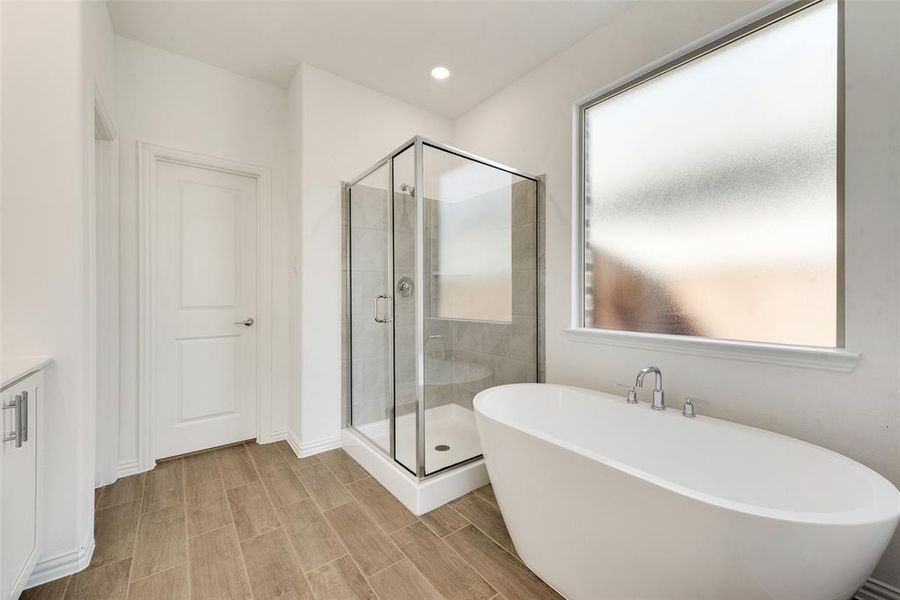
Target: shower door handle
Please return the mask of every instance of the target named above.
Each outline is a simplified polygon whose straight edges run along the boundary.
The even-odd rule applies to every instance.
[[[374,299],[374,318],[375,322],[382,323],[388,323],[392,320],[390,316],[383,318],[379,319],[379,300],[386,299],[391,299],[391,296],[385,295],[377,295]]]

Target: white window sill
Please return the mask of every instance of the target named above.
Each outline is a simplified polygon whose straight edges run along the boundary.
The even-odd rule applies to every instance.
[[[813,369],[845,373],[851,373],[859,362],[860,354],[841,349],[833,349],[803,346],[795,346],[736,341],[697,337],[583,328],[571,328],[564,331],[575,341],[603,345],[634,348],[740,361],[752,362],[799,368]]]

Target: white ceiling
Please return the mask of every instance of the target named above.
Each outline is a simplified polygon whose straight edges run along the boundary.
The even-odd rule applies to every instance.
[[[298,64],[303,61],[399,99],[449,117],[458,116],[611,19],[625,6],[625,0],[476,2],[462,1],[383,2],[229,1],[110,0],[109,7],[114,29],[119,35],[286,88]],[[451,78],[439,82],[430,78],[430,69],[438,64],[450,67]]]

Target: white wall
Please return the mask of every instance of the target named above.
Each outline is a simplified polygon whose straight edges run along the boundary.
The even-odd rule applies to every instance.
[[[708,3],[637,3],[618,18],[459,118],[454,125],[455,145],[530,172],[547,174],[547,353],[549,381],[575,384],[621,394],[616,382],[627,382],[646,364],[658,364],[666,375],[666,389],[673,405],[686,396],[706,397],[712,403],[704,413],[788,434],[847,454],[900,484],[900,408],[898,370],[900,363],[900,263],[900,201],[900,120],[896,117],[900,99],[900,43],[896,34],[900,18],[900,3],[846,2],[846,337],[848,349],[862,354],[862,360],[852,375],[577,343],[562,330],[571,326],[572,110],[574,101],[756,9],[760,4],[712,2]],[[897,535],[874,576],[900,586],[900,539]]]
[[[299,202],[299,210],[294,215],[300,272],[295,275],[293,314],[299,317],[291,324],[295,341],[290,356],[299,363],[290,371],[296,374],[291,386],[299,391],[299,401],[291,418],[291,427],[304,450],[339,444],[341,381],[341,228],[340,184],[355,177],[416,133],[449,143],[452,125],[450,120],[399,101],[303,63],[298,69],[289,91],[292,116],[291,136],[301,138],[291,140],[291,179],[300,185],[292,191],[292,202]]]
[[[189,59],[120,37],[115,37],[116,80],[119,106],[120,156],[120,177],[121,385],[119,463],[125,467],[137,460],[138,334],[138,246],[136,146],[138,141],[269,167],[272,175],[272,391],[271,428],[276,435],[286,433],[288,409],[287,382],[288,354],[288,314],[287,95],[285,90]]]
[[[104,3],[3,2],[2,6],[2,54],[3,236],[2,324],[4,357],[52,354],[56,362],[47,370],[44,396],[38,400],[45,416],[43,438],[46,471],[43,560],[58,558],[62,564],[76,565],[93,534],[94,414],[93,381],[90,375],[92,345],[91,241],[87,218],[91,213],[90,191],[93,148],[93,95],[96,84],[113,115],[115,110],[115,90],[112,85],[112,31]]]
[[[113,207],[118,201],[118,190],[113,190],[111,198],[106,198],[108,204],[98,210],[95,159],[97,152],[95,136],[95,104],[103,104],[115,127],[116,109],[114,50],[114,33],[105,3],[85,2],[80,4],[84,16],[83,29],[83,44],[86,68],[89,72],[85,101],[85,151],[84,158],[86,166],[85,207],[86,232],[85,251],[86,286],[95,294],[98,283],[106,287],[108,274],[99,270],[100,265],[108,266],[113,257],[98,255],[112,249],[105,246],[113,241],[109,234],[98,229],[101,209],[105,219],[117,214]],[[112,383],[117,382],[117,373],[111,380],[107,375],[103,381],[99,380],[106,364],[117,365],[117,346],[113,346],[109,338],[104,342],[110,345],[103,350],[108,353],[95,361],[102,341],[97,339],[98,325],[108,335],[115,334],[115,325],[107,320],[118,317],[118,312],[105,304],[116,301],[116,294],[106,290],[102,298],[97,294],[91,298],[85,318],[87,344],[91,350],[87,355],[86,372],[88,395],[91,399],[91,437],[94,447],[108,450],[117,446],[117,431],[111,427],[113,418],[117,419],[118,390],[111,389]],[[106,477],[115,463],[115,457],[94,453],[95,479]],[[104,151],[113,156],[117,147],[108,143]],[[98,397],[103,386],[103,398]]]

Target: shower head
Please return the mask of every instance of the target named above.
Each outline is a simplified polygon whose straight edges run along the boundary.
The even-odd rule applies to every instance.
[[[400,185],[400,191],[406,193],[407,193],[411,196],[415,196],[415,188],[405,183],[404,183]]]

